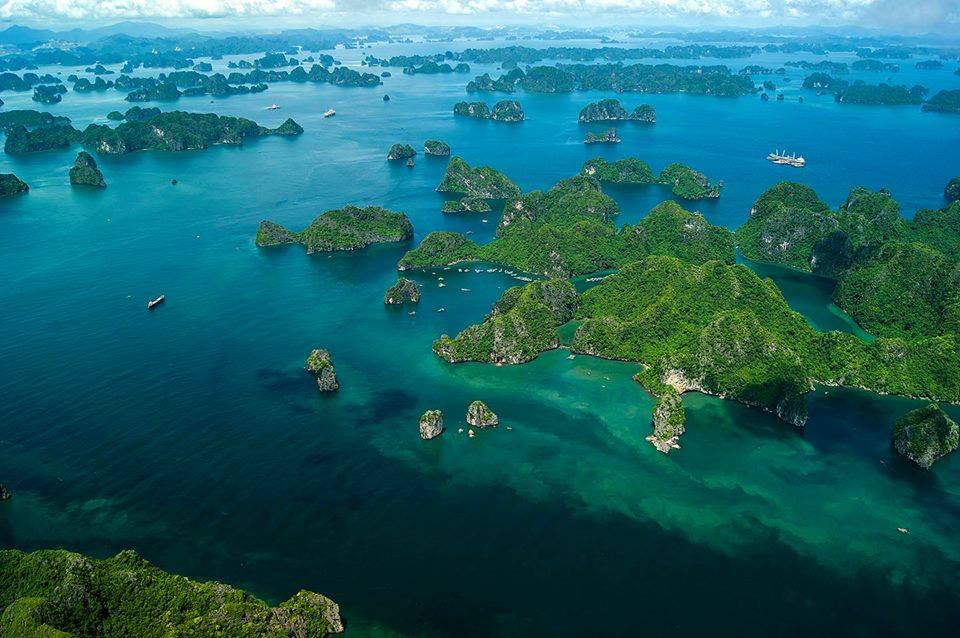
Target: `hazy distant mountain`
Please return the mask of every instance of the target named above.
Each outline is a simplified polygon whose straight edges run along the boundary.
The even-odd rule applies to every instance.
[[[17,45],[40,43],[52,40],[63,40],[77,42],[90,42],[107,36],[120,35],[149,38],[178,35],[192,32],[191,30],[171,28],[156,23],[144,22],[125,21],[113,25],[89,29],[75,29],[59,32],[47,29],[39,29],[18,25],[13,25],[4,30],[0,31],[0,44]]]

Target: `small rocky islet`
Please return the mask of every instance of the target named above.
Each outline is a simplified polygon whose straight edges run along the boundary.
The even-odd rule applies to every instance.
[[[313,349],[306,361],[306,370],[316,378],[318,389],[323,392],[331,392],[339,389],[339,385],[331,359],[329,352],[324,349]]]
[[[616,128],[609,128],[604,132],[599,134],[592,132],[588,132],[584,140],[584,144],[590,145],[595,144],[604,144],[619,143],[623,140],[618,136]]]
[[[897,452],[927,470],[940,458],[956,450],[960,441],[960,426],[954,421],[935,403],[931,403],[926,406],[910,411],[898,418],[893,427],[892,443]]]
[[[432,439],[440,435],[444,431],[443,420],[443,416],[441,410],[427,410],[421,417],[419,423],[419,429],[421,438],[425,440]]]
[[[520,103],[515,100],[502,100],[494,104],[493,110],[484,102],[458,102],[454,107],[454,115],[480,119],[486,119],[494,121],[511,123],[520,122],[526,118]]]
[[[475,400],[468,407],[466,415],[466,421],[471,426],[480,428],[495,427],[499,424],[499,418],[483,401]]]
[[[0,197],[4,197],[24,193],[29,190],[29,185],[14,174],[10,173],[0,173]]]
[[[632,112],[628,112],[617,99],[605,99],[589,104],[580,111],[577,121],[582,124],[600,122],[617,122],[632,121],[651,124],[656,123],[656,112],[653,106],[646,104],[642,104],[636,107]]]
[[[394,143],[390,148],[387,157],[387,161],[399,161],[410,160],[418,154],[413,147],[407,144]]]
[[[413,281],[404,277],[399,277],[396,283],[388,288],[384,295],[384,305],[403,305],[407,303],[415,304],[420,302],[420,287]]]
[[[102,173],[99,169],[95,160],[89,153],[82,151],[77,154],[74,166],[69,170],[69,177],[71,185],[80,186],[89,186],[101,188],[105,188],[107,185],[103,177]]]
[[[450,156],[451,152],[450,146],[445,142],[438,140],[427,140],[424,144],[424,154],[431,156],[439,156],[441,157]]]

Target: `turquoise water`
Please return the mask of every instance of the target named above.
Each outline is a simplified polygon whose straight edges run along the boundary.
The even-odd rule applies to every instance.
[[[66,180],[74,152],[0,158],[0,172],[15,172],[32,186],[29,194],[0,202],[0,335],[0,479],[16,496],[0,507],[0,546],[28,549],[55,545],[103,556],[131,546],[166,570],[233,583],[276,602],[302,587],[327,593],[341,604],[351,635],[602,635],[735,633],[794,635],[946,634],[959,620],[960,457],[953,455],[925,473],[899,458],[888,445],[892,421],[919,401],[830,388],[811,394],[809,426],[799,431],[763,413],[709,397],[687,395],[688,426],[680,450],[665,457],[646,442],[653,401],[630,378],[636,366],[553,351],[524,366],[447,365],[430,353],[432,339],[477,321],[513,279],[501,273],[432,270],[413,275],[424,287],[416,315],[381,304],[398,258],[432,229],[471,230],[480,242],[493,237],[496,215],[443,216],[436,187],[446,161],[420,156],[413,170],[384,161],[390,143],[443,139],[470,162],[497,166],[526,189],[548,187],[594,156],[640,156],[656,168],[682,160],[728,185],[717,202],[687,204],[715,223],[737,227],[760,192],[782,178],[802,179],[835,206],[853,185],[890,188],[908,216],[919,207],[940,207],[944,182],[957,171],[958,119],[905,109],[840,106],[813,94],[802,104],[684,96],[620,96],[626,104],[653,102],[660,120],[655,127],[623,127],[617,147],[585,148],[576,116],[581,106],[606,94],[518,95],[530,119],[517,126],[453,119],[450,106],[463,96],[464,75],[406,77],[394,69],[381,90],[276,83],[263,95],[181,99],[176,108],[244,115],[271,126],[292,115],[307,131],[297,139],[264,139],[243,146],[177,154],[145,153],[99,160],[109,186],[104,192],[71,189]],[[417,232],[412,244],[306,257],[302,249],[258,250],[252,239],[261,218],[301,228],[320,212],[348,203],[377,204],[407,212]],[[780,285],[789,302],[819,329],[859,329],[830,303],[831,282],[786,270],[751,264]],[[85,124],[126,105],[113,91],[100,95],[71,94],[51,109]],[[335,396],[320,396],[301,366],[314,346],[331,350],[342,388]],[[457,431],[469,401],[483,398],[500,416],[504,426],[471,439]],[[609,190],[623,208],[620,223],[633,223],[669,193],[653,188]],[[442,408],[449,431],[433,442],[418,439],[417,418],[427,408]],[[794,148],[811,160],[801,173],[762,161],[774,146]],[[28,94],[3,93],[8,108],[33,107]],[[956,81],[947,71],[924,73],[927,86]],[[435,45],[395,46],[371,52],[433,51]],[[151,314],[143,305],[162,292],[169,301]],[[343,51],[349,64],[367,52]],[[783,57],[743,60],[774,65]]]

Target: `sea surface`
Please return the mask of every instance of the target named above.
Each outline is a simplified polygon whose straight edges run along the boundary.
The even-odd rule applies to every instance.
[[[529,119],[516,126],[452,117],[467,80],[496,66],[474,65],[471,75],[403,75],[397,67],[378,89],[277,82],[260,95],[186,99],[161,107],[246,116],[271,127],[292,116],[306,129],[304,135],[185,153],[148,152],[98,159],[109,186],[104,191],[70,187],[67,174],[77,150],[0,158],[0,172],[14,172],[31,185],[27,195],[0,200],[0,480],[15,496],[0,506],[0,547],[62,547],[102,557],[130,547],[165,570],[234,584],[276,603],[307,587],[339,602],[351,636],[955,635],[960,618],[960,453],[924,472],[898,456],[889,445],[893,420],[923,402],[844,389],[818,389],[809,396],[810,421],[802,430],[735,403],[695,394],[684,396],[688,424],[679,450],[664,456],[647,443],[653,400],[630,378],[638,366],[553,351],[524,366],[448,365],[430,352],[432,340],[478,322],[504,289],[522,282],[500,271],[441,269],[413,273],[424,294],[415,314],[381,303],[400,256],[432,230],[472,231],[478,242],[492,239],[498,214],[443,215],[437,186],[447,160],[418,155],[414,169],[385,161],[390,144],[442,139],[470,163],[497,167],[527,190],[550,187],[593,157],[640,157],[657,169],[679,160],[726,184],[720,200],[683,204],[732,229],[743,223],[756,196],[781,179],[801,180],[836,207],[854,185],[890,189],[908,218],[921,208],[940,208],[944,183],[959,171],[960,118],[907,107],[851,107],[800,89],[804,71],[790,68],[784,102],[685,95],[621,95],[624,105],[654,104],[659,123],[620,127],[621,145],[585,147],[578,111],[610,93],[516,94]],[[416,229],[414,241],[345,253],[305,255],[303,248],[257,249],[253,237],[262,218],[300,229],[321,212],[348,204],[379,205],[407,213]],[[864,333],[830,301],[833,282],[785,269],[747,263],[777,282],[790,304],[819,329]],[[129,105],[113,92],[66,95],[61,105],[38,107],[27,93],[3,92],[4,108],[47,108],[84,126]],[[634,223],[670,194],[660,187],[606,188],[622,207],[619,223]],[[302,365],[315,347],[330,349],[342,389],[322,396]],[[386,45],[334,53],[357,69],[364,54],[427,53],[488,43]],[[470,439],[460,430],[468,403],[481,398],[500,416],[501,426]],[[916,72],[910,59],[893,82],[955,88],[954,70]],[[437,440],[420,441],[417,418],[426,409],[443,409],[447,432]],[[775,147],[804,154],[809,165],[801,171],[763,161]],[[738,67],[819,56],[762,55],[742,60],[704,60]],[[163,292],[167,303],[148,313],[144,304]],[[476,94],[490,103],[507,95]]]

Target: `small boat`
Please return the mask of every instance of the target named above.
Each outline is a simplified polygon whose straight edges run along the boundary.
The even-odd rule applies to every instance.
[[[445,308],[441,307],[442,308],[438,308],[437,310],[438,314],[440,312],[444,312],[445,310]]]
[[[470,292],[471,289],[467,288],[461,288],[460,290],[463,292]]]
[[[908,529],[902,527],[898,527],[897,529],[900,533],[905,534],[909,533],[908,532]]]
[[[336,115],[336,111],[332,108],[329,109],[323,113],[323,117],[326,118]]]
[[[442,281],[438,283],[438,287],[443,288],[441,287],[445,287],[446,284]]]
[[[162,304],[165,300],[165,295],[162,294],[158,297],[148,302],[147,307],[148,311],[154,309],[157,305]]]
[[[482,223],[488,223],[488,220],[486,219],[481,219]]]
[[[265,108],[267,109],[265,110],[276,110],[280,108],[280,106],[278,104],[274,103]]]
[[[410,316],[414,316],[416,313],[416,311],[411,311],[407,314]]]
[[[467,230],[465,234],[469,236],[470,235],[472,235],[474,231],[470,230]]]

